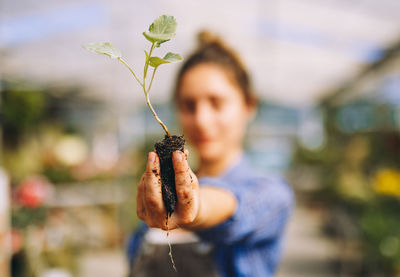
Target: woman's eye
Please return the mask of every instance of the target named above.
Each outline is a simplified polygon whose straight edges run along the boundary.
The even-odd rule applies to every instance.
[[[217,110],[221,110],[223,108],[225,101],[223,99],[217,98],[214,98],[210,99],[211,104],[214,109]]]
[[[195,105],[194,101],[186,100],[179,102],[179,107],[182,112],[189,113],[193,113],[195,110]]]

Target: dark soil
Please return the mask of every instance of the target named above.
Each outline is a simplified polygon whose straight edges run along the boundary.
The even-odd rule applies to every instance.
[[[184,152],[184,147],[185,141],[182,136],[173,136],[169,137],[166,135],[162,141],[156,142],[154,146],[157,153],[160,159],[161,172],[162,190],[162,194],[165,207],[167,212],[167,216],[170,216],[174,211],[177,200],[176,190],[175,185],[175,177],[174,170],[172,162],[172,153],[177,150]]]

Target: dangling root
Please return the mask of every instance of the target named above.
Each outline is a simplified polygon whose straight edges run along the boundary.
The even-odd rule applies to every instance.
[[[168,255],[169,255],[173,268],[175,271],[176,273],[177,271],[177,270],[173,257],[172,253],[172,249],[171,244],[168,237],[169,235],[168,218],[169,218],[167,214],[166,220],[167,234],[167,242],[169,247],[169,251]]]

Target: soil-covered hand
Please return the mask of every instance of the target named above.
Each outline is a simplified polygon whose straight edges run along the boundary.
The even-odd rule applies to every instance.
[[[173,229],[193,223],[199,211],[199,186],[197,178],[190,168],[187,161],[188,152],[186,149],[184,154],[180,151],[175,151],[172,156],[173,166],[174,166],[176,191],[178,200],[176,204],[175,209],[168,221],[168,229]],[[148,156],[148,160],[146,169],[138,185],[137,198],[137,213],[139,218],[146,222],[148,226],[167,230],[166,210],[163,202],[162,195],[160,169],[160,163],[158,155],[154,152],[150,152]]]

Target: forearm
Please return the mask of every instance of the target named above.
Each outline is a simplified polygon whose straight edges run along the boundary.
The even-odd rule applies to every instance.
[[[234,184],[234,194],[237,199],[237,206],[232,216],[226,221],[211,228],[196,231],[202,240],[230,245],[234,244],[239,241],[248,245],[255,245],[262,241],[267,241],[281,236],[284,228],[293,206],[294,202],[293,194],[290,188],[284,183],[280,181],[270,182],[274,179],[265,179],[261,178],[254,182],[248,183],[243,185],[238,183]],[[213,185],[220,185],[225,187],[229,184],[216,183],[210,183]]]
[[[192,230],[200,230],[213,227],[223,222],[232,216],[235,211],[237,205],[237,201],[235,196],[230,192],[226,190],[214,187],[208,186],[202,186],[199,190],[200,197],[199,206],[199,210],[197,215],[193,222],[180,226],[185,229]]]

